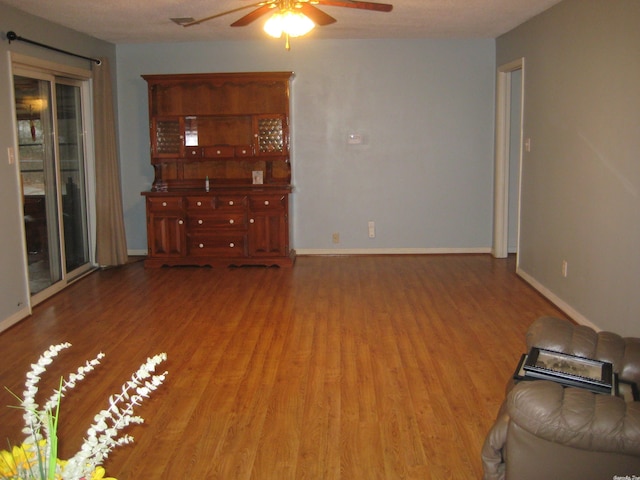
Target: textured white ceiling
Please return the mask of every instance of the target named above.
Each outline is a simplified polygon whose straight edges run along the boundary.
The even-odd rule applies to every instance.
[[[73,29],[116,44],[130,43],[203,41],[225,39],[250,39],[263,37],[262,25],[266,17],[246,27],[230,28],[229,24],[252,10],[245,10],[224,16],[199,25],[185,28],[172,22],[169,18],[186,17],[201,18],[254,3],[258,0],[44,0],[0,0],[0,2]],[[315,29],[311,34],[318,38],[494,38],[508,31],[560,1],[554,0],[381,0],[394,5],[393,12],[385,13],[356,9],[324,6],[320,8],[337,19],[337,23]]]

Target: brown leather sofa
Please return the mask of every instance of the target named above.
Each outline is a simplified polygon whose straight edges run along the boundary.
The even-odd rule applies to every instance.
[[[511,381],[507,386],[507,397],[492,428],[486,438],[482,452],[484,480],[540,480],[544,479],[581,480],[601,479],[606,480],[640,479],[640,401],[627,401],[617,396],[593,393],[583,388],[564,387],[555,382],[541,380],[515,382]],[[623,338],[611,332],[596,332],[588,327],[575,325],[568,321],[550,317],[543,317],[536,320],[529,329],[526,337],[527,351],[533,346],[599,360],[611,362],[620,379],[640,384],[640,338]]]

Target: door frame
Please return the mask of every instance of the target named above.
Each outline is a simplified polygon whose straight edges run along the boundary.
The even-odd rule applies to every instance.
[[[508,251],[509,179],[509,162],[511,123],[511,74],[516,71],[521,70],[520,140],[519,155],[520,173],[522,169],[523,147],[523,139],[525,68],[525,59],[522,57],[497,67],[496,88],[495,142],[494,181],[494,206],[492,255],[496,258],[507,258]],[[517,236],[517,244],[516,251],[519,251],[520,237],[520,206],[521,172],[518,179]]]
[[[63,274],[61,280],[42,291],[32,295],[30,291],[26,244],[26,234],[24,230],[24,222],[22,222],[22,240],[24,261],[24,282],[29,302],[27,307],[30,315],[33,307],[60,291],[74,281],[95,270],[95,191],[94,170],[95,160],[93,139],[92,80],[92,71],[64,65],[11,52],[9,54],[12,91],[12,117],[16,118],[13,79],[13,75],[24,75],[45,80],[52,81],[53,90],[51,95],[55,97],[55,77],[63,77],[87,83],[87,87],[81,89],[83,108],[83,123],[84,135],[86,196],[88,219],[89,262],[75,271],[67,273],[64,267],[64,246],[62,232],[60,232],[61,266]],[[14,140],[13,151],[17,153],[19,149],[17,142],[17,134],[14,130]],[[16,178],[20,180],[20,164],[17,160],[15,164]],[[24,208],[22,197],[21,191],[19,203],[22,215]],[[59,206],[62,200],[61,191],[57,191]],[[59,211],[59,224],[62,229],[62,217]],[[59,148],[54,141],[55,149]]]

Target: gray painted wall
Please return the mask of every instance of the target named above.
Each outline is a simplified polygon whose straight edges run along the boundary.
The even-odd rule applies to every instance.
[[[113,74],[115,78],[115,46],[110,44],[65,28],[0,4],[0,201],[0,297],[0,322],[13,317],[24,316],[29,297],[24,260],[22,228],[23,220],[20,203],[21,192],[17,165],[9,165],[7,149],[14,146],[14,128],[12,86],[9,52],[16,53],[69,66],[90,69],[89,62],[21,42],[13,42],[9,44],[6,40],[6,32],[13,31],[23,37],[87,56],[109,57]]]
[[[494,83],[494,40],[413,40],[327,41],[295,39],[288,53],[281,41],[236,42],[127,45],[118,45],[120,131],[126,227],[130,250],[146,250],[145,211],[141,191],[149,189],[153,175],[149,162],[148,119],[146,85],[140,74],[242,71],[295,71],[292,93],[293,112],[292,163],[295,192],[292,199],[293,221],[292,246],[300,251],[391,249],[482,249],[487,252],[491,246]],[[352,132],[363,134],[365,144],[347,145],[347,135]],[[377,238],[368,239],[367,221],[376,221]],[[333,232],[340,233],[340,244],[332,244]]]
[[[525,90],[524,137],[531,137],[532,151],[524,156],[519,266],[523,274],[576,319],[628,335],[640,336],[640,162],[640,3],[636,0],[566,0],[496,40],[497,65],[525,56]],[[568,276],[562,277],[562,260],[568,261]]]

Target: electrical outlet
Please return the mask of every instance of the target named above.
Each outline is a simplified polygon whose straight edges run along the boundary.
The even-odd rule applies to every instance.
[[[368,234],[369,238],[375,238],[375,222],[373,221],[369,221],[368,224]]]
[[[340,242],[340,234],[336,232],[332,234],[332,240],[334,244],[339,244]]]
[[[563,260],[562,263],[562,276],[566,278],[568,275],[568,262],[565,260]]]

